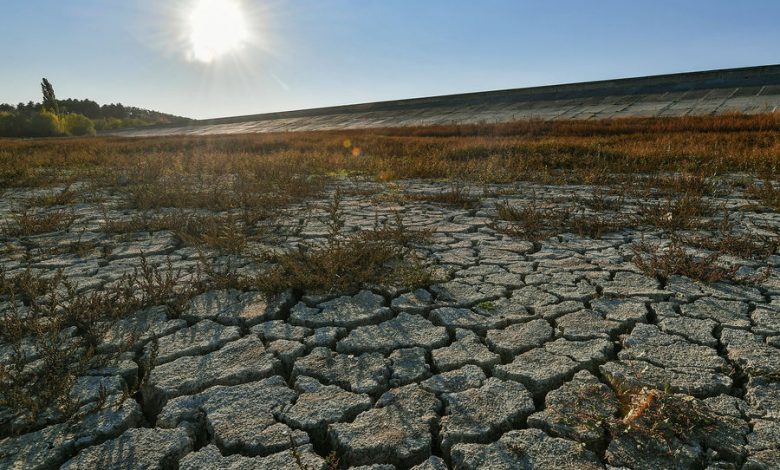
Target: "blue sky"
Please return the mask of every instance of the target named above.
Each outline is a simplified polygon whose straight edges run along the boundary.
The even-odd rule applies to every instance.
[[[207,64],[188,59],[184,18],[196,0],[0,0],[0,102],[40,101],[39,79],[45,76],[53,83],[58,98],[89,98],[102,103],[117,102],[198,118],[247,114],[361,102],[687,71],[780,63],[780,3],[776,0],[645,0],[473,1],[451,0],[241,0],[253,40],[239,51]]]

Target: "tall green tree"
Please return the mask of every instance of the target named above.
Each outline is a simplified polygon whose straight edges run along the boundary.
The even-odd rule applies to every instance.
[[[59,114],[59,109],[53,87],[49,81],[43,77],[41,85],[43,96],[43,101],[42,105],[44,111],[48,111],[53,113],[57,115]]]

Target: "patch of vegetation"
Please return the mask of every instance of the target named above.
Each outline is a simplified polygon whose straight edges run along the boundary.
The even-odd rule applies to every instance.
[[[731,115],[653,119],[638,118],[609,120],[544,122],[533,121],[467,126],[445,126],[350,130],[348,136],[361,142],[361,157],[344,151],[344,131],[333,131],[198,137],[182,136],[129,139],[114,138],[70,139],[66,141],[7,141],[0,143],[0,186],[12,187],[35,182],[34,176],[41,171],[56,176],[39,180],[51,185],[65,176],[85,181],[103,174],[108,181],[126,173],[129,188],[136,184],[150,185],[142,191],[168,191],[168,184],[179,175],[200,177],[205,182],[221,181],[224,175],[250,175],[259,182],[286,179],[291,183],[278,188],[293,192],[311,185],[310,175],[349,174],[382,180],[428,178],[479,184],[512,182],[521,180],[563,184],[589,184],[619,186],[658,196],[686,193],[705,197],[718,189],[711,178],[731,172],[743,172],[773,179],[780,164],[780,117],[774,113],[751,116]],[[457,191],[443,199],[458,200]],[[279,177],[292,174],[298,177],[294,180]],[[268,185],[268,192],[284,193]]]
[[[279,254],[267,255],[265,261],[271,264],[269,269],[253,278],[251,282],[262,291],[273,294],[291,289],[300,292],[314,293],[353,292],[367,285],[384,285],[409,288],[423,287],[435,282],[433,272],[416,251],[413,245],[423,241],[430,232],[417,232],[406,228],[398,216],[395,226],[376,227],[372,230],[361,231],[344,236],[341,232],[344,225],[341,209],[341,193],[337,190],[328,208],[328,221],[329,237],[324,245],[299,244],[297,248]]]
[[[249,236],[247,227],[242,221],[240,216],[231,214],[203,214],[181,211],[176,211],[163,214],[152,214],[144,213],[126,220],[118,220],[110,218],[105,212],[102,230],[106,233],[124,234],[138,232],[172,231],[181,242],[189,246],[204,246],[235,254],[241,253],[247,242]]]
[[[727,266],[719,262],[722,255],[719,251],[704,255],[698,255],[690,254],[678,241],[674,241],[664,248],[657,244],[651,244],[643,242],[637,243],[632,247],[634,252],[633,262],[644,274],[664,280],[676,274],[706,283],[712,283],[726,281],[749,284],[761,282],[771,273],[768,269],[759,274],[749,277],[737,276],[740,265]]]
[[[625,204],[625,193],[614,194],[615,191],[606,189],[602,187],[595,187],[592,192],[590,197],[574,197],[573,202],[579,207],[589,209],[596,212],[620,212],[623,208]]]
[[[451,184],[448,190],[438,193],[406,193],[404,199],[412,201],[421,201],[468,209],[476,208],[480,202],[479,198],[471,195],[469,187],[459,184]]]
[[[763,206],[773,210],[780,210],[780,189],[773,181],[766,179],[760,184],[754,183],[747,187],[747,195],[758,201]]]
[[[674,394],[654,389],[643,388],[639,390],[632,390],[617,394],[622,404],[622,418],[613,421],[610,426],[612,435],[630,434],[642,443],[651,440],[665,444],[671,453],[677,442],[688,442],[702,438],[716,424],[717,416],[702,401],[688,395]]]
[[[778,247],[778,237],[757,235],[749,232],[738,232],[734,230],[734,225],[729,219],[729,214],[726,210],[716,235],[675,237],[679,242],[692,247],[699,248],[746,259],[764,260],[775,253]]]
[[[6,410],[1,427],[22,431],[35,424],[41,419],[67,420],[79,410],[70,392],[78,379],[89,370],[109,363],[134,342],[132,337],[113,354],[98,354],[107,332],[117,321],[146,307],[164,305],[172,318],[181,313],[187,300],[197,293],[198,282],[185,286],[181,283],[182,273],[173,269],[170,263],[164,267],[151,266],[143,256],[140,265],[132,275],[125,275],[117,282],[98,290],[87,293],[79,293],[76,286],[59,271],[54,276],[44,277],[30,269],[10,277],[0,270],[0,299],[6,307],[0,320],[0,340],[11,348],[10,362],[0,364],[0,407]]]
[[[698,227],[700,218],[709,215],[712,210],[699,194],[687,192],[677,197],[670,197],[658,203],[650,202],[643,202],[637,209],[637,220],[639,224],[651,226],[670,231],[685,230]]]
[[[25,209],[20,212],[13,214],[11,223],[6,223],[2,234],[7,237],[24,237],[54,232],[68,229],[75,220],[75,216],[72,213],[65,210],[48,211],[40,212],[33,212],[28,209]]]
[[[571,233],[592,238],[598,238],[606,233],[619,231],[630,225],[631,221],[626,217],[618,215],[602,215],[580,211],[576,212],[574,208],[540,208],[533,199],[530,203],[519,207],[503,202],[496,204],[496,217],[498,221],[491,226],[498,231],[520,238],[535,241],[539,241],[563,233]]]
[[[497,223],[493,225],[496,230],[514,236],[534,241],[538,241],[555,235],[557,231],[553,227],[561,227],[562,221],[566,216],[557,208],[539,208],[534,200],[528,204],[520,207],[505,201],[496,204],[496,219],[506,224]]]
[[[366,285],[386,285],[411,288],[427,286],[434,282],[433,274],[423,260],[413,250],[390,240],[383,240],[380,234],[373,232],[360,232],[320,247],[301,245],[297,249],[269,256],[265,260],[273,264],[268,271],[257,276],[252,282],[261,290],[270,293],[278,293],[289,289],[312,293],[353,292]]]
[[[96,129],[113,129],[123,127],[137,127],[146,125],[190,122],[189,119],[134,107],[126,107],[121,104],[100,105],[92,100],[57,99],[52,84],[44,77],[41,83],[43,103],[21,103],[16,106],[0,103],[0,137],[49,137],[65,135],[76,136],[84,136],[95,135]]]
[[[50,192],[47,194],[33,198],[29,201],[32,206],[44,207],[51,206],[63,206],[71,204],[79,198],[79,192],[72,190],[69,184],[60,191]]]
[[[483,310],[488,311],[492,311],[496,310],[496,306],[494,302],[490,301],[483,301],[476,305],[475,304],[475,309]]]

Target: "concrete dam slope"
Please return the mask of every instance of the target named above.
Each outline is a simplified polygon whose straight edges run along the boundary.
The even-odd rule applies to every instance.
[[[708,115],[735,112],[750,114],[780,111],[780,65],[763,66],[652,76],[451,95],[360,104],[194,121],[188,125],[159,126],[108,131],[104,135],[139,136],[229,134],[390,127],[448,124],[466,124],[504,122],[523,119],[559,120],[564,119],[594,119],[632,117],[659,117],[693,115]]]

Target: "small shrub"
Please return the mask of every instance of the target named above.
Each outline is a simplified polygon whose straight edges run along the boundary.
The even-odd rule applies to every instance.
[[[735,232],[726,212],[723,221],[717,234],[710,236],[689,236],[676,238],[683,244],[690,246],[748,259],[763,260],[775,253],[778,247],[778,239],[773,237],[757,235],[749,232],[741,233]]]
[[[559,208],[539,208],[533,200],[530,204],[519,208],[504,202],[496,204],[496,218],[504,223],[494,223],[492,227],[500,232],[534,241],[539,241],[561,233],[572,233],[593,238],[597,238],[607,233],[621,230],[631,223],[627,217],[618,215],[604,216],[588,213],[575,213],[573,209]]]
[[[592,192],[591,197],[588,198],[576,197],[572,201],[577,205],[598,212],[606,212],[604,211],[618,212],[622,209],[625,203],[625,194],[612,195],[610,191],[596,187]]]
[[[670,197],[659,203],[642,203],[637,210],[637,223],[647,225],[670,231],[685,230],[697,227],[699,218],[706,216],[711,213],[711,208],[699,195],[686,193],[679,197]]]
[[[471,209],[477,207],[480,202],[479,198],[471,195],[468,187],[460,184],[451,184],[448,190],[440,193],[428,193],[424,194],[420,193],[406,194],[405,199],[413,201],[421,201],[434,203],[466,209]]]
[[[45,195],[33,198],[30,202],[33,206],[58,206],[67,205],[75,201],[79,196],[79,192],[71,190],[70,184],[60,191],[53,192]]]
[[[69,393],[77,379],[87,371],[115,358],[121,353],[124,346],[114,355],[96,353],[110,327],[117,321],[144,308],[161,305],[166,307],[170,316],[175,317],[182,312],[187,300],[208,287],[208,281],[196,281],[183,286],[181,273],[173,269],[169,261],[165,267],[151,266],[144,256],[132,275],[126,275],[116,283],[96,291],[80,294],[75,287],[60,271],[50,278],[44,278],[30,270],[10,277],[0,270],[0,300],[8,304],[9,308],[0,319],[0,340],[14,350],[10,363],[0,364],[0,406],[10,411],[0,418],[0,428],[10,424],[4,420],[11,418],[23,430],[37,422],[41,415],[64,421],[77,411]],[[38,358],[33,362],[26,352],[25,344],[30,346]],[[126,338],[128,347],[136,338]]]
[[[557,232],[553,227],[561,227],[562,221],[565,215],[558,210],[550,208],[544,209],[537,207],[534,201],[519,208],[506,202],[500,202],[496,204],[496,218],[506,224],[497,223],[492,226],[499,231],[510,235],[528,239],[534,241],[539,241],[553,235]]]
[[[766,207],[776,210],[780,210],[780,189],[771,180],[767,179],[760,184],[751,184],[747,189],[747,194],[751,197],[759,202]]]
[[[94,136],[96,132],[93,121],[81,114],[67,114],[62,119],[62,124],[64,132],[73,136]]]
[[[700,439],[713,428],[717,417],[702,401],[688,395],[674,394],[655,389],[643,388],[639,390],[619,391],[618,396],[623,405],[622,418],[614,420],[610,426],[610,431],[613,435],[630,434],[639,442],[655,441],[668,447],[677,440],[684,442]]]
[[[110,218],[105,211],[102,230],[106,233],[116,233],[120,234],[140,232],[173,231],[179,240],[183,243],[190,246],[205,246],[236,254],[243,250],[247,242],[247,227],[242,222],[241,217],[228,214],[223,215],[203,214],[192,213],[183,211],[177,211],[164,214],[152,214],[144,213],[127,220],[117,220]]]
[[[64,210],[50,211],[38,213],[33,213],[26,209],[12,216],[12,223],[6,225],[4,232],[5,236],[16,237],[24,237],[53,232],[67,229],[75,221],[75,216],[71,213]]]
[[[740,266],[722,267],[716,263],[722,254],[716,252],[703,257],[691,255],[678,243],[673,243],[663,250],[657,245],[651,245],[643,242],[635,244],[633,248],[634,253],[633,262],[641,271],[647,275],[665,280],[673,275],[681,275],[706,283],[712,283],[724,280],[735,280],[735,275]]]
[[[410,288],[427,286],[434,282],[433,272],[420,258],[412,246],[425,240],[430,232],[415,232],[404,227],[400,217],[396,218],[396,227],[384,227],[358,232],[345,237],[340,232],[343,222],[339,208],[340,196],[338,192],[329,206],[329,238],[323,246],[311,246],[301,243],[298,248],[279,254],[267,255],[265,261],[272,263],[269,269],[255,277],[252,281],[260,290],[273,294],[292,289],[299,292],[342,293],[352,292],[365,285],[385,285]]]
[[[302,245],[297,249],[269,257],[268,261],[274,263],[267,272],[261,273],[253,281],[260,290],[273,294],[292,289],[299,292],[320,293],[346,293],[355,291],[366,285],[386,285],[413,288],[429,285],[434,277],[425,264],[421,262],[413,251],[387,241],[376,240],[375,236],[355,235],[322,247],[309,247]]]

